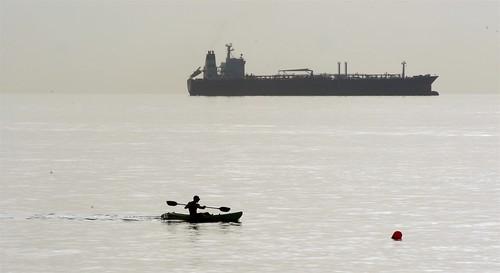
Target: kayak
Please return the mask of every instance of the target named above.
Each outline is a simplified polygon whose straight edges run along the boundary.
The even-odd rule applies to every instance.
[[[243,213],[239,212],[223,214],[217,214],[201,213],[197,215],[199,215],[196,219],[192,219],[189,214],[184,214],[172,212],[168,212],[160,216],[162,220],[177,220],[190,222],[194,223],[217,222],[238,222],[239,218],[241,217]]]
[[[184,214],[171,212],[161,215],[161,220],[177,220],[197,223],[212,222],[238,222],[239,218],[241,217],[243,213],[239,212],[224,214],[217,214],[201,213],[196,219],[192,219],[189,214]]]

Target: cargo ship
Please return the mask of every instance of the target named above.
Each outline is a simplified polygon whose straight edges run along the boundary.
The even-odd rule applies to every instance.
[[[238,58],[233,57],[232,53],[233,49],[232,44],[226,44],[226,60],[217,67],[214,50],[210,50],[206,55],[204,68],[199,67],[192,73],[187,81],[188,91],[191,96],[438,96],[438,92],[432,90],[432,84],[439,76],[431,74],[410,76],[405,75],[406,62],[402,61],[402,74],[380,74],[349,74],[347,70],[347,62],[344,63],[344,71],[341,73],[341,63],[337,62],[338,72],[334,74],[323,73],[315,74],[313,70],[306,68],[280,70],[274,75],[257,75],[245,73],[245,61],[242,55]]]

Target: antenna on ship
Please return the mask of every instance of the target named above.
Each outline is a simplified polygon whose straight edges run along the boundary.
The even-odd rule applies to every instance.
[[[405,76],[405,68],[407,63],[405,62],[407,61],[404,61],[400,64],[402,64],[402,77],[404,80]]]

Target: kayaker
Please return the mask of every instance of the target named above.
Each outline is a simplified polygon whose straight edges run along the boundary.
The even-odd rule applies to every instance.
[[[203,209],[207,208],[205,207],[207,206],[202,206],[198,204],[198,203],[200,199],[196,194],[193,198],[193,201],[190,201],[187,205],[186,203],[185,209],[189,209],[189,212],[190,216],[194,218],[198,216],[197,210],[198,208]]]

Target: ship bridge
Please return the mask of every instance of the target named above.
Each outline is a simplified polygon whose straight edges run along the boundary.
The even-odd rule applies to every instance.
[[[221,62],[220,66],[217,68],[215,54],[213,50],[209,50],[206,55],[205,64],[203,69],[200,67],[191,74],[189,78],[192,79],[199,75],[199,74],[203,73],[203,79],[209,80],[218,79],[243,79],[245,76],[245,61],[242,55],[238,58],[233,57],[232,52],[234,49],[231,43],[226,45],[227,52],[225,62]]]

